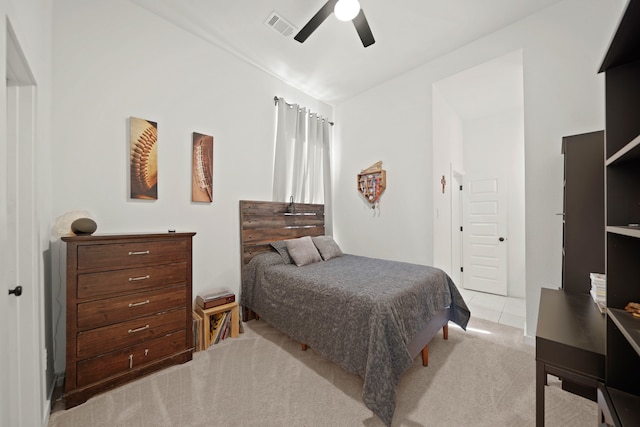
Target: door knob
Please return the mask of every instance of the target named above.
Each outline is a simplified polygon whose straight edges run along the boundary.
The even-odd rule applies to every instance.
[[[506,239],[503,237],[499,237],[499,241],[502,242]]]
[[[14,294],[17,297],[21,295],[22,293],[22,286],[17,286],[13,289],[9,289],[8,294],[10,295]]]

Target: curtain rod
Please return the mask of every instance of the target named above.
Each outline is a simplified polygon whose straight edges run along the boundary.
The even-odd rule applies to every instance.
[[[278,103],[281,98],[277,97],[279,96],[274,96],[274,104],[276,107]],[[282,98],[286,105],[288,106],[292,106],[296,104],[290,104],[285,101],[284,100],[284,98]],[[334,122],[330,121],[327,122],[332,126],[334,126]],[[321,120],[325,120],[324,118]]]

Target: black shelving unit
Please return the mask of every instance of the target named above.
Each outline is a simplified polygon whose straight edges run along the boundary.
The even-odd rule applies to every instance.
[[[562,151],[564,159],[563,230],[562,287],[566,292],[573,293],[589,294],[591,286],[590,273],[604,273],[605,247],[602,229],[604,222],[604,130],[562,137]]]
[[[607,287],[606,352],[605,383],[601,385],[598,395],[601,422],[612,425],[623,426],[637,425],[640,419],[640,328],[640,320],[623,310],[628,302],[640,302],[640,0],[630,0],[605,57],[600,72],[605,72],[606,102],[605,171],[606,211],[606,265]]]

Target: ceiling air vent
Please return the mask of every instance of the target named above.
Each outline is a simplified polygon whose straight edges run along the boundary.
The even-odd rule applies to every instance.
[[[269,16],[265,22],[265,24],[272,28],[286,37],[290,36],[292,34],[296,31],[296,28],[283,18],[276,12],[272,12]]]

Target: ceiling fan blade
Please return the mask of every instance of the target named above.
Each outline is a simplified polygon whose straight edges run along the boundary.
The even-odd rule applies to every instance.
[[[357,16],[353,20],[354,25],[362,42],[364,47],[367,47],[375,43],[375,40],[370,27],[362,9],[361,9]]]
[[[329,16],[333,13],[335,5],[338,0],[328,0],[325,4],[297,34],[294,39],[301,43],[303,43],[326,19]]]

